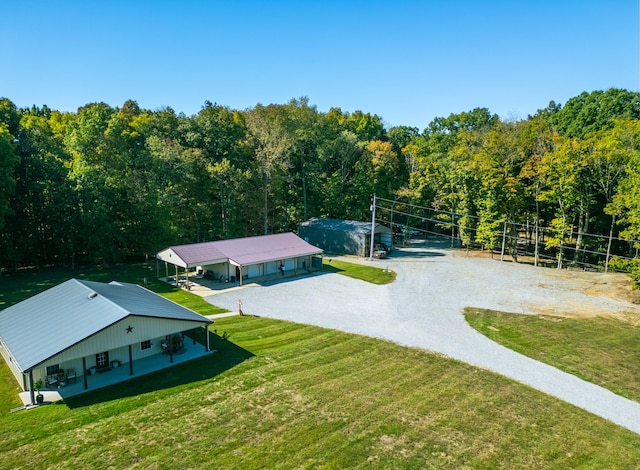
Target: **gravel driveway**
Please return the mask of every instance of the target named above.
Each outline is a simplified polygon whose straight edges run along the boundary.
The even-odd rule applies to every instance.
[[[603,278],[601,274],[580,272],[570,277],[553,270],[480,258],[466,257],[460,251],[450,250],[444,243],[430,242],[395,251],[393,258],[374,261],[347,259],[391,269],[397,273],[397,281],[389,285],[379,286],[336,274],[322,273],[302,278],[289,279],[266,286],[251,284],[238,290],[224,291],[206,298],[212,304],[236,311],[240,299],[244,313],[325,327],[393,341],[399,344],[433,351],[502,374],[596,414],[640,434],[640,404],[614,394],[607,390],[514,352],[488,339],[471,328],[464,319],[463,308],[469,306],[529,314],[539,312],[541,308],[561,312],[599,312],[640,314],[640,309],[632,303],[606,295],[586,293]]]

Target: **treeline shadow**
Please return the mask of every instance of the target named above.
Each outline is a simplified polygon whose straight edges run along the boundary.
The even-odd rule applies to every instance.
[[[226,333],[219,335],[210,331],[210,346],[214,353],[147,374],[134,377],[125,381],[65,399],[64,403],[72,409],[135,396],[142,394],[197,382],[212,378],[255,356],[254,354],[230,341]],[[204,331],[199,329],[196,339],[200,344],[204,342]]]

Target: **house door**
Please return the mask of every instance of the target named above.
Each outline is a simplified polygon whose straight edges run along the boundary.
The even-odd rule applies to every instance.
[[[105,368],[109,366],[109,355],[108,350],[107,352],[103,352],[96,354],[96,367],[99,369]]]

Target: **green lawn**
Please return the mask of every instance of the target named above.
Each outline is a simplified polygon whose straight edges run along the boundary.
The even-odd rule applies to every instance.
[[[385,269],[366,265],[346,262],[329,258],[323,258],[323,270],[327,272],[334,272],[343,275],[375,284],[387,284],[393,282],[396,277],[396,272]]]
[[[465,310],[466,320],[476,329],[493,340],[511,349],[606,388],[613,392],[631,399],[640,402],[640,326],[630,324],[616,319],[599,317],[589,318],[570,318],[540,315],[526,315],[471,308]]]
[[[221,353],[71,399],[67,403],[44,406],[30,411],[8,413],[16,404],[16,386],[6,367],[0,367],[0,468],[217,468],[268,469],[313,468],[474,468],[558,468],[635,468],[640,460],[640,436],[604,420],[501,376],[441,356],[379,340],[327,329],[250,316],[219,318],[213,327],[230,339],[215,338],[214,345]],[[15,298],[1,284],[3,298]]]
[[[309,326],[248,316],[219,319],[215,328],[231,335],[220,354],[73,399],[65,403],[12,414],[7,412],[16,393],[5,385],[0,392],[1,468],[125,468],[278,468],[620,468],[632,468],[640,459],[640,437],[583,411],[500,376],[446,358],[382,341]],[[6,368],[2,368],[2,383],[10,382]]]
[[[148,288],[174,301],[205,315],[220,313],[226,311],[208,303],[198,296],[192,294],[183,289],[177,288],[157,279],[157,274],[154,263],[139,263],[116,265],[107,269],[85,268],[76,270],[66,269],[59,269],[27,270],[0,278],[0,310],[72,278],[82,279],[101,282],[109,282],[115,280],[143,285],[146,278]]]

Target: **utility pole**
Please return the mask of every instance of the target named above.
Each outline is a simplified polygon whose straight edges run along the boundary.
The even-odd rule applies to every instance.
[[[370,252],[369,254],[370,260],[373,260],[374,244],[375,229],[376,207],[376,197],[374,193],[371,207],[372,217],[371,229],[370,244]]]
[[[500,261],[502,261],[505,259],[504,258],[506,239],[507,222],[505,219],[503,231],[503,235],[501,251],[501,256]]]

